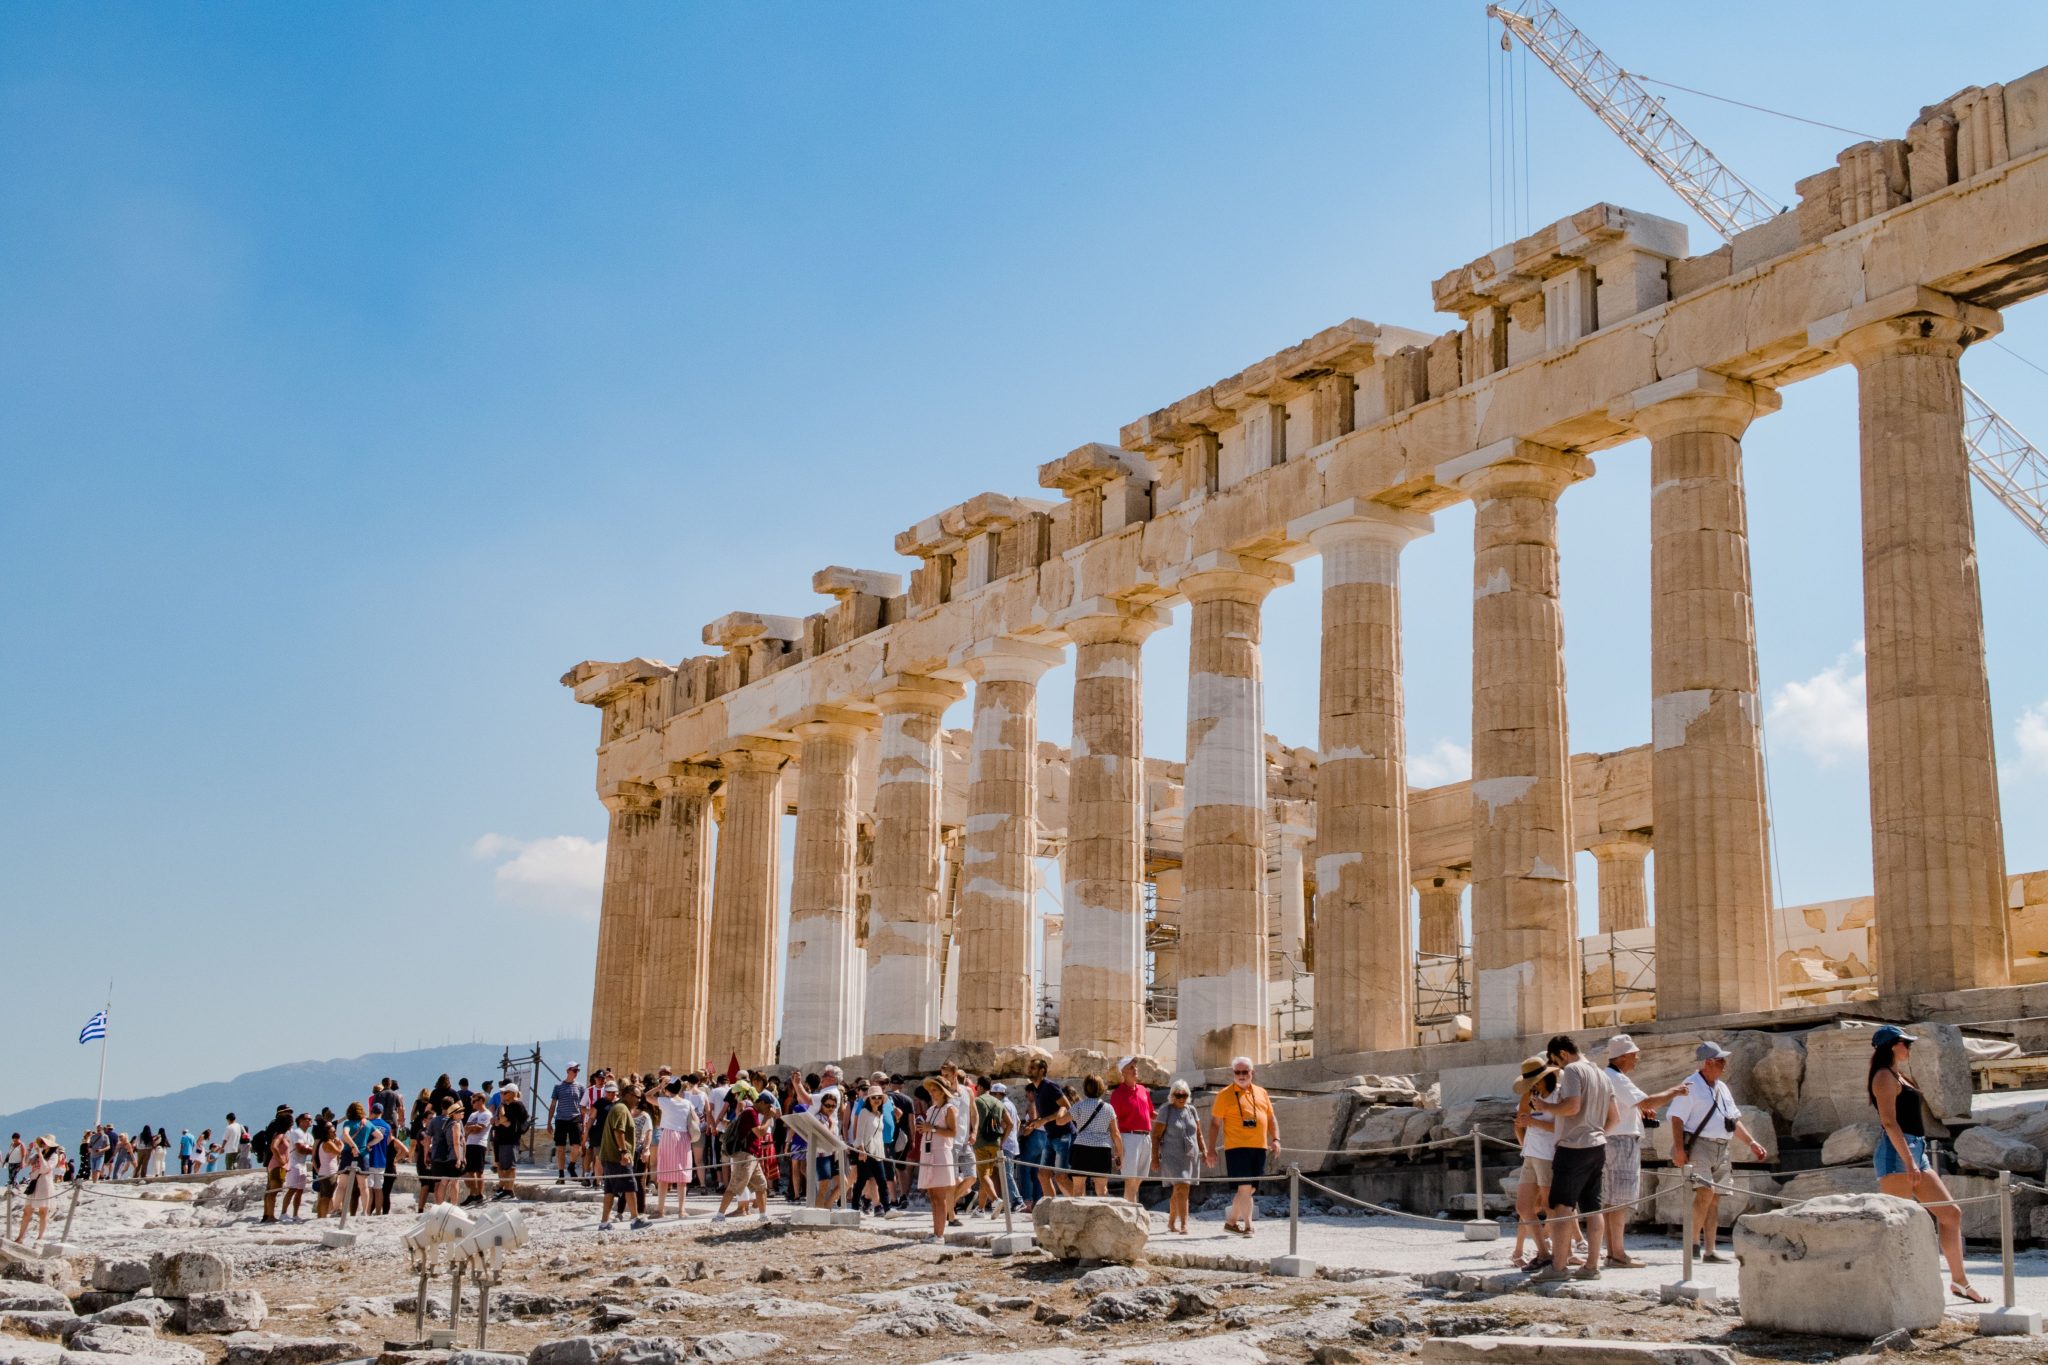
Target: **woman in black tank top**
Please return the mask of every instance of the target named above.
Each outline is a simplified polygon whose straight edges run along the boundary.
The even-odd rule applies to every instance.
[[[1867,1091],[1878,1116],[1881,1131],[1875,1161],[1881,1191],[1889,1196],[1920,1201],[1936,1221],[1940,1244],[1951,1275],[1950,1290],[1958,1298],[1975,1303],[1987,1302],[1986,1296],[1970,1285],[1963,1256],[1960,1213],[1943,1181],[1927,1159],[1925,1147],[1925,1101],[1904,1069],[1916,1037],[1888,1024],[1872,1033],[1873,1051],[1867,1079]]]

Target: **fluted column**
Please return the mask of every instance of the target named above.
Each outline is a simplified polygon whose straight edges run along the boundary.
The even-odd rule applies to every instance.
[[[1858,370],[1870,802],[1878,963],[1882,994],[1897,996],[2010,984],[2011,963],[1999,791],[1997,786],[1958,359],[1965,344],[1997,330],[1997,315],[1928,294],[1939,307],[1864,325],[1841,341]]]
[[[1456,957],[1462,952],[1462,900],[1469,881],[1465,876],[1447,869],[1437,869],[1433,874],[1414,881],[1419,900],[1418,952],[1437,957]]]
[[[1431,518],[1353,499],[1290,526],[1290,535],[1306,536],[1322,558],[1321,712],[1316,825],[1316,1051],[1322,1055],[1412,1046],[1415,1037],[1414,952],[1410,930],[1407,795],[1398,573],[1402,547],[1432,528]]]
[[[858,818],[855,776],[857,755],[863,734],[878,723],[872,715],[831,707],[812,708],[793,728],[800,742],[795,842],[781,1048],[783,1059],[792,1066],[836,1060],[859,1051],[861,1021],[855,1017],[860,995],[856,985],[856,851]]]
[[[1259,644],[1261,603],[1274,586],[1291,580],[1291,570],[1272,562],[1221,554],[1206,556],[1177,584],[1192,606],[1185,786],[1183,929],[1178,1005],[1179,1065],[1184,1073],[1225,1066],[1238,1054],[1263,1062],[1268,1057],[1267,932],[1264,890],[1266,795]]]
[[[1658,1012],[1663,1019],[1768,1010],[1775,998],[1759,688],[1740,439],[1751,419],[1780,405],[1773,391],[1696,369],[1639,390],[1615,412],[1651,441],[1652,804],[1656,836]]]
[[[1062,661],[1062,650],[1014,638],[975,643],[952,661],[974,679],[973,726],[961,890],[955,932],[960,957],[957,1038],[1003,1045],[1027,1045],[1035,1035],[1032,988],[1036,831],[1036,685],[1043,672]]]
[[[1062,617],[1059,623],[1076,645],[1068,806],[1068,840],[1064,860],[1064,916],[1060,965],[1060,1039],[1064,1049],[1090,1049],[1114,1055],[1144,1050],[1143,990],[1144,764],[1142,729],[1142,642],[1169,618],[1158,609],[1097,600]]]
[[[742,1065],[768,1065],[775,1061],[774,1012],[776,985],[782,771],[792,756],[793,745],[755,739],[718,757],[725,776],[725,792],[716,855],[706,1040],[707,1060],[718,1067],[736,1054]]]
[[[1629,833],[1591,845],[1590,850],[1597,863],[1598,931],[1605,935],[1649,926],[1645,864],[1652,847],[1648,835]],[[1668,959],[1662,949],[1663,933],[1659,928],[1657,961],[1661,964],[1670,961],[1674,972],[1690,970],[1685,958]],[[1660,966],[1658,987],[1660,1016],[1664,1007],[1665,975]],[[1659,925],[1665,916],[1662,887],[1665,877],[1659,872]],[[1766,924],[1762,944],[1767,960],[1771,939]],[[1660,847],[1658,854],[1660,869],[1666,855]]]
[[[650,845],[658,813],[657,793],[650,784],[620,781],[600,795],[610,814],[599,925],[590,1035],[591,1065],[635,1066],[640,1048],[644,984],[642,966],[647,939],[651,882]]]
[[[1571,792],[1557,542],[1557,498],[1567,486],[1593,472],[1588,458],[1523,442],[1511,442],[1499,462],[1476,470],[1458,483],[1476,501],[1474,601],[1472,949],[1479,1037],[1507,1037],[1576,1029],[1582,1017],[1571,833]]]
[[[928,676],[892,677],[876,697],[882,716],[876,787],[874,868],[863,1052],[871,1056],[940,1037],[942,900],[944,864],[940,823],[943,791],[942,716],[965,692],[958,684]]]
[[[636,1065],[641,1071],[665,1064],[685,1072],[705,1063],[701,1050],[708,969],[711,887],[710,789],[717,771],[708,765],[676,763],[653,783],[661,796],[655,835],[655,872],[647,949],[642,963],[644,1026]]]

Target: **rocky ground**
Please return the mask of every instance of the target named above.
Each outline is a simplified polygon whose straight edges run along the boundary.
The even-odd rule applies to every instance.
[[[488,1348],[542,1365],[671,1365],[675,1362],[828,1357],[985,1361],[1326,1362],[1415,1358],[1431,1339],[1491,1334],[1718,1344],[1740,1361],[1837,1360],[1872,1352],[1872,1343],[1770,1336],[1746,1330],[1733,1310],[1659,1305],[1639,1288],[1581,1284],[1542,1293],[1473,1291],[1474,1278],[1343,1265],[1306,1280],[1271,1276],[1254,1257],[1194,1250],[1216,1239],[1154,1239],[1155,1262],[1142,1267],[1066,1265],[1036,1253],[996,1260],[978,1247],[925,1243],[926,1220],[909,1217],[853,1229],[800,1229],[750,1218],[714,1226],[707,1209],[636,1232],[598,1233],[593,1204],[540,1187],[547,1200],[519,1202],[531,1234],[492,1295]],[[416,1285],[398,1237],[413,1223],[410,1198],[392,1218],[353,1220],[359,1244],[344,1251],[321,1246],[318,1224],[259,1227],[249,1195],[257,1178],[98,1193],[81,1203],[70,1262],[0,1262],[0,1365],[110,1365],[108,1354],[191,1365],[300,1365],[381,1355],[384,1365],[424,1365],[444,1356],[411,1353]],[[233,1265],[228,1292],[187,1299],[180,1332],[162,1295],[88,1287],[146,1280],[152,1255],[215,1252]],[[2042,1340],[1980,1338],[1955,1315],[1906,1347],[1964,1364],[2043,1359]],[[1376,1222],[1319,1222],[1318,1241],[1365,1236]],[[459,1347],[475,1348],[476,1292],[465,1286]],[[449,1281],[432,1283],[430,1325],[445,1325]],[[1505,1244],[1474,1250],[1505,1262]],[[450,1365],[514,1365],[457,1358]]]

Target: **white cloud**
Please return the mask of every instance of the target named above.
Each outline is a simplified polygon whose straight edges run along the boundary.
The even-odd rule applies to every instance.
[[[480,861],[495,862],[494,883],[498,901],[582,919],[596,919],[600,905],[606,845],[578,836],[553,836],[528,841],[488,832],[471,846],[471,856]]]
[[[2038,774],[2048,774],[2048,700],[2022,710],[2017,720],[2014,732],[2019,754],[2019,767],[2022,771]]]
[[[1785,683],[1772,697],[1768,717],[1773,739],[1792,742],[1824,766],[1830,766],[1844,758],[1863,753],[1867,744],[1865,696],[1864,642],[1858,641],[1851,652],[1841,655],[1836,662],[1807,679]]]
[[[1422,788],[1433,787],[1466,780],[1471,776],[1471,754],[1469,748],[1448,739],[1439,739],[1429,750],[1419,753],[1411,752],[1407,759],[1408,780],[1411,786]]]

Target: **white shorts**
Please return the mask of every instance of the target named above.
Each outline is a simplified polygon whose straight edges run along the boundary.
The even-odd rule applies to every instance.
[[[1152,1153],[1152,1135],[1124,1133],[1122,1137],[1122,1154],[1121,1173],[1125,1179],[1143,1179],[1150,1177]]]

